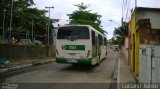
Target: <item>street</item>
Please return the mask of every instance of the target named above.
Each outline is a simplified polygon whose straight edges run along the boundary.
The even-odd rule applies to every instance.
[[[96,89],[103,85],[104,85],[105,89],[106,89],[106,85],[108,89],[109,87],[109,83],[113,82],[112,81],[112,78],[117,57],[118,57],[118,52],[114,52],[113,50],[109,49],[108,52],[107,59],[103,60],[99,66],[84,66],[80,65],[74,66],[70,64],[59,64],[55,62],[53,63],[41,65],[20,70],[5,74],[6,75],[1,75],[1,82],[14,83],[19,83],[23,85],[25,85],[25,89],[27,85],[28,88],[37,84],[39,89],[46,89],[45,87],[41,87],[45,85],[48,86],[47,89],[54,87],[50,85],[52,85],[61,87],[63,86],[67,89],[66,85],[67,86],[70,86],[68,87],[69,89],[72,87],[75,89],[75,87],[83,86],[91,87],[91,86]],[[80,89],[83,87],[79,88]],[[97,85],[97,88],[96,87]]]
[[[136,88],[129,85],[137,86],[137,84],[144,87],[137,87],[140,88],[146,88],[145,83],[149,84],[149,88],[153,88],[154,83],[160,83],[160,17],[160,5],[158,4],[160,0],[108,0],[93,0],[95,1],[87,0],[44,0],[1,0],[0,5],[0,89],[73,89],[115,89]],[[159,89],[158,85],[153,89]]]

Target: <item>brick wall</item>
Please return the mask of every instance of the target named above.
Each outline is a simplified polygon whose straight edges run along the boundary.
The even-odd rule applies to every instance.
[[[159,36],[160,32],[160,29],[153,29],[151,28],[151,24],[149,19],[143,19],[139,20],[138,26],[139,25],[140,39],[140,44],[160,44],[160,34]]]

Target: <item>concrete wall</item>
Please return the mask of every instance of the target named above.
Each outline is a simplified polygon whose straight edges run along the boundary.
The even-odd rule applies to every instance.
[[[139,63],[140,61],[139,65],[140,69],[139,70],[139,82],[142,83],[151,83],[151,48],[149,48],[145,45],[141,45],[140,48],[140,58],[138,59],[140,59]]]
[[[160,44],[159,46],[155,45],[157,46],[153,46],[153,52],[152,50],[153,54],[152,61],[153,59],[152,66],[152,82],[155,83],[160,83]]]
[[[140,74],[139,79],[140,83],[160,83],[160,75],[159,77],[160,73],[160,46],[156,45],[141,45],[140,48],[140,68],[139,72]]]
[[[126,37],[124,43],[124,51],[125,57],[127,61],[128,64],[128,37]]]
[[[55,54],[54,49],[56,47],[52,46],[47,46],[49,47],[43,46],[45,47],[39,46],[33,46],[17,45],[4,45],[0,44],[0,58],[15,59],[33,59],[37,58],[50,57],[54,57]]]

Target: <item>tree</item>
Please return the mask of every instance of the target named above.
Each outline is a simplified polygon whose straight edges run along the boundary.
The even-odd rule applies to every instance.
[[[117,28],[116,27],[114,31],[114,35],[116,39],[117,41],[118,39],[118,44],[121,45],[125,42],[124,41],[125,38],[128,34],[128,23],[124,22],[123,21],[123,26],[121,26]]]
[[[49,21],[48,22],[49,18],[45,16],[46,11],[44,10],[39,10],[36,8],[25,8],[27,9],[23,9],[21,13],[20,11],[18,14],[19,17],[14,20],[18,20],[15,22],[19,22],[17,24],[18,28],[16,26],[16,29],[20,29],[20,30],[27,31],[27,30],[31,32],[32,26],[32,21],[34,21],[34,33],[38,34],[39,35],[44,35],[46,29],[46,25]]]
[[[13,24],[12,26],[13,28],[17,26],[16,24],[18,23],[17,20],[19,16],[19,13],[23,13],[23,10],[33,5],[34,5],[34,4],[33,0],[15,0],[17,1],[13,0],[13,7],[12,11],[13,17],[12,15],[13,21],[12,20]],[[8,28],[10,23],[8,22],[10,22],[11,12],[11,6],[12,0],[1,0],[0,3],[0,16],[1,18],[2,17],[1,19],[0,17],[0,26],[1,28],[2,26],[3,19],[3,11],[6,10],[6,11],[5,17],[6,15],[5,23],[6,21],[5,26],[6,30]]]
[[[79,7],[78,8],[78,10],[76,10],[71,14],[67,14],[68,17],[69,15],[70,23],[68,24],[81,24],[90,25],[96,29],[100,32],[104,34],[104,33],[108,33],[103,30],[101,24],[100,26],[101,22],[101,19],[100,21],[101,15],[99,15],[96,13],[91,13],[91,10],[85,10],[90,6],[88,5],[84,5],[84,3],[80,3],[82,4],[77,4],[73,6]]]
[[[18,0],[13,2],[13,15],[12,28],[13,28],[19,31],[24,32],[29,31],[31,32],[33,20],[34,20],[34,34],[43,35],[44,35],[46,28],[47,23],[49,22],[49,18],[45,15],[47,11],[45,10],[40,10],[36,8],[30,7],[34,5],[34,4],[33,0]],[[3,11],[5,8],[6,12],[5,17],[6,15],[5,24],[5,29],[8,29],[9,28],[11,13],[10,14],[11,6],[11,0],[0,0],[0,28],[2,29],[3,25],[2,27],[3,17]],[[52,19],[51,22],[55,22],[59,20]]]

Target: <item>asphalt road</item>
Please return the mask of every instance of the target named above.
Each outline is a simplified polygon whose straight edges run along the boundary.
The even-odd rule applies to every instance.
[[[3,89],[4,86],[7,86],[16,87],[16,89],[109,89],[110,83],[112,82],[112,78],[117,57],[118,57],[118,52],[114,52],[113,50],[108,50],[108,52],[107,59],[103,60],[99,66],[74,66],[70,64],[59,64],[55,62],[54,63],[46,64],[28,68],[26,69],[19,70],[1,75],[0,76],[1,88]]]

